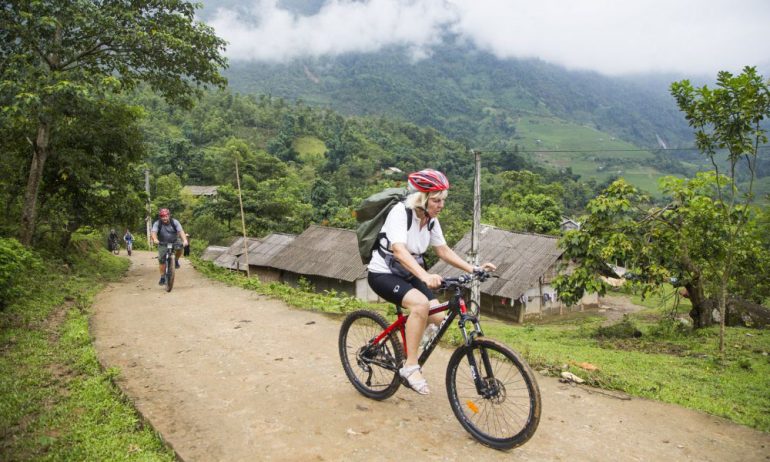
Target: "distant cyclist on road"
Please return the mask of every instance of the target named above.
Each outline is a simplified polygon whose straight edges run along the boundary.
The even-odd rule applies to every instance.
[[[188,245],[187,236],[178,220],[171,218],[170,211],[166,207],[159,210],[159,219],[153,223],[151,234],[152,241],[158,248],[160,278],[159,285],[165,284],[165,263],[162,261],[166,251],[166,244],[170,243],[174,244],[175,254],[175,268],[180,268],[179,259],[181,256],[183,247]]]
[[[132,234],[130,233],[129,229],[126,229],[123,239],[126,244],[126,248],[130,256],[133,246],[133,242],[134,238]]]
[[[108,238],[108,249],[112,252],[113,252],[118,248],[119,244],[118,245],[119,239],[118,234],[114,228],[112,228],[109,233]]]

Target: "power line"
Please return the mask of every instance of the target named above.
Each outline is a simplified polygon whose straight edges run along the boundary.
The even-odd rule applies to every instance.
[[[660,148],[638,149],[603,149],[559,150],[535,150],[519,149],[516,151],[507,149],[495,150],[487,150],[473,149],[473,151],[481,153],[512,153],[516,152],[521,153],[537,154],[542,153],[587,153],[610,152],[649,152],[672,151],[700,151],[700,149],[696,147],[689,147],[685,148]],[[757,150],[763,150],[770,149],[770,146],[760,146]],[[718,151],[726,150],[726,148],[718,149]]]

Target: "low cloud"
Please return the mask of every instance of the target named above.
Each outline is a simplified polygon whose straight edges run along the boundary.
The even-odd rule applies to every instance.
[[[277,0],[245,0],[239,12],[221,9],[214,12],[208,23],[229,42],[227,53],[232,60],[283,62],[298,58],[338,55],[353,52],[375,52],[387,46],[404,46],[417,59],[429,56],[432,48],[450,36],[472,43],[500,58],[538,58],[573,69],[585,69],[613,75],[647,72],[671,72],[710,74],[723,69],[738,71],[745,65],[770,65],[770,47],[765,46],[767,25],[770,21],[770,2],[763,0],[642,0],[622,2],[615,0],[543,0],[536,2],[523,0],[329,0],[312,16],[300,16],[281,8]]]

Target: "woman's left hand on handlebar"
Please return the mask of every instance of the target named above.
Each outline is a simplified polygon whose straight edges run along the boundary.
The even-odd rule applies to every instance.
[[[437,274],[433,274],[429,273],[428,275],[421,280],[430,288],[433,289],[440,287],[443,280],[441,276]]]
[[[482,270],[486,272],[493,272],[497,269],[496,265],[495,265],[490,262],[486,262],[479,267],[473,267],[473,268],[472,272],[476,272]]]
[[[494,264],[490,262],[485,262],[487,263],[482,264],[481,268],[486,271],[489,272],[493,272],[498,268]]]

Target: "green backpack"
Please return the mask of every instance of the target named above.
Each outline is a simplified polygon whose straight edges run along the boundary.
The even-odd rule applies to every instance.
[[[360,256],[364,264],[368,264],[371,259],[372,251],[380,247],[381,237],[383,237],[381,230],[392,207],[406,199],[408,193],[405,188],[388,188],[363,200],[355,211],[356,218],[359,223],[356,231]],[[412,209],[407,208],[407,230],[412,226]],[[430,219],[429,229],[433,229],[434,221]]]
[[[379,234],[388,214],[392,207],[406,198],[408,191],[404,188],[388,188],[378,193],[374,194],[363,200],[355,211],[356,218],[359,223],[356,231],[358,243],[359,253],[363,263],[366,264],[370,263],[372,251],[379,245]]]

